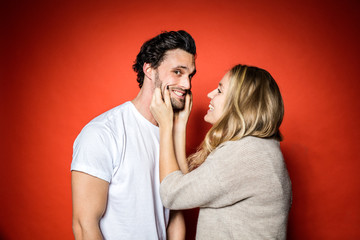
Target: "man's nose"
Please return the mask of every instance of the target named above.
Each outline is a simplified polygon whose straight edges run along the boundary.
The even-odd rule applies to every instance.
[[[181,86],[185,89],[191,89],[191,79],[188,77],[183,77],[180,84],[181,84]]]

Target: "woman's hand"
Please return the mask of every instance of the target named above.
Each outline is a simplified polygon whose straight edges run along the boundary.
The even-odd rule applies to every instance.
[[[184,109],[175,113],[174,114],[174,129],[185,130],[188,120],[192,107],[192,94],[189,90],[185,97],[185,104]]]
[[[165,89],[163,98],[162,96],[160,87],[156,87],[153,94],[152,101],[150,105],[150,110],[153,116],[157,122],[159,126],[165,127],[166,126],[172,127],[173,125],[173,111],[170,99],[170,94],[168,89]]]

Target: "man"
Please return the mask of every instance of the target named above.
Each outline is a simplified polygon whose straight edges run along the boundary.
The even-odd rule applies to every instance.
[[[172,31],[162,33],[144,43],[137,57],[133,68],[137,75],[140,91],[134,99],[110,110],[97,117],[85,126],[75,141],[72,162],[73,230],[76,239],[166,239],[167,235],[169,239],[183,239],[185,235],[185,228],[182,215],[176,212],[170,216],[169,211],[163,207],[159,194],[159,129],[155,120],[150,111],[150,104],[155,87],[160,86],[162,90],[169,88],[174,111],[181,111],[184,107],[185,96],[190,90],[192,77],[195,73],[195,63],[196,49],[194,39],[185,31]]]

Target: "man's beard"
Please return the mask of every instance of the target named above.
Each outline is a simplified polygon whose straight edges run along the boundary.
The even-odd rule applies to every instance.
[[[183,99],[178,99],[171,97],[171,91],[170,93],[169,91],[170,97],[170,99],[172,107],[174,112],[177,112],[183,110],[185,105],[185,100]],[[160,80],[158,72],[156,72],[155,75],[155,87],[160,87],[160,88],[162,92],[163,87],[162,85],[162,81]],[[170,91],[170,89],[168,90]]]

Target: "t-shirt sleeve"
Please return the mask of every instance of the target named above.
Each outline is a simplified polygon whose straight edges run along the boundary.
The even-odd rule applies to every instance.
[[[114,139],[110,131],[105,127],[95,124],[91,124],[84,127],[84,128],[78,136],[75,141],[73,147],[73,158],[71,166],[71,170],[80,171],[86,173],[104,180],[110,183],[113,172],[115,156],[114,158],[114,151],[111,150],[116,147]]]
[[[256,190],[258,184],[262,184],[259,180],[259,174],[262,174],[265,166],[259,161],[257,161],[258,157],[255,151],[251,151],[248,146],[244,146],[241,144],[234,144],[232,143],[221,147],[211,154],[201,166],[189,173],[184,175],[179,170],[170,174],[162,181],[160,190],[162,199],[164,206],[173,209],[186,209],[198,207],[207,207],[218,208],[234,204],[239,201],[243,200],[252,196]]]

